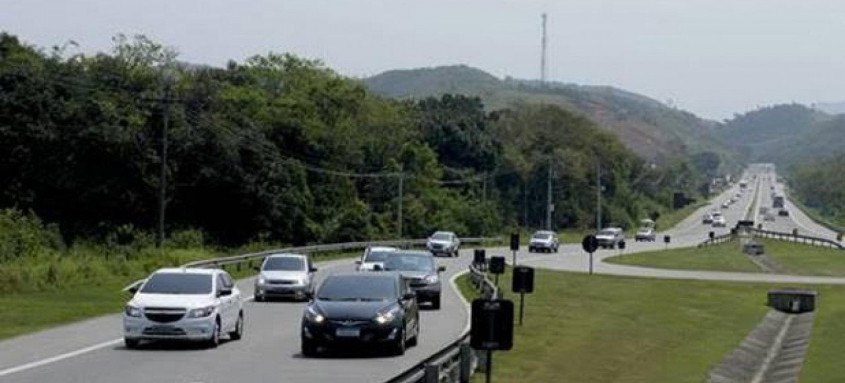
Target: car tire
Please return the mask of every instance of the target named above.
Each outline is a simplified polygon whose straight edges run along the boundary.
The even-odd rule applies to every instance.
[[[206,342],[206,348],[216,348],[220,345],[221,325],[219,316],[215,321],[215,325],[210,338]]]
[[[264,301],[264,297],[262,295],[256,294],[254,296],[254,301],[257,302],[262,302]]]
[[[315,342],[305,339],[301,339],[301,354],[306,357],[313,357],[317,355],[318,348]]]
[[[124,338],[124,343],[126,348],[129,349],[137,349],[140,344],[140,340],[136,339]]]
[[[420,333],[420,327],[419,316],[418,318],[417,316],[414,336],[410,339],[408,340],[407,345],[409,347],[417,346],[418,344],[419,337]]]
[[[401,356],[405,354],[406,349],[407,345],[405,337],[405,331],[403,328],[398,335],[397,340],[393,343],[392,348],[392,354],[396,356]]]
[[[238,319],[235,325],[235,330],[229,333],[229,336],[231,340],[239,340],[242,338],[243,334],[244,318],[242,310],[239,314]]]
[[[432,299],[431,303],[434,310],[439,310],[441,306],[441,295],[439,294]]]

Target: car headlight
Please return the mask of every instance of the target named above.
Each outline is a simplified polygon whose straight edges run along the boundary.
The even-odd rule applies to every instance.
[[[258,280],[257,278],[257,283],[260,285],[262,285],[266,283],[266,278],[262,276],[259,276]]]
[[[314,306],[308,306],[305,311],[305,318],[307,321],[319,324],[324,322],[326,318],[315,309]]]
[[[395,307],[387,311],[377,314],[375,320],[378,324],[382,325],[390,323],[394,320],[399,311],[398,307]]]
[[[424,282],[428,284],[433,284],[438,282],[439,280],[439,278],[437,274],[430,274],[432,275],[428,275],[424,278]]]
[[[210,306],[206,307],[194,309],[193,309],[189,312],[188,317],[191,318],[201,318],[211,316],[214,311],[215,307],[213,306]]]
[[[127,305],[125,308],[125,314],[130,317],[140,317],[141,315],[141,309],[137,307],[131,305]]]

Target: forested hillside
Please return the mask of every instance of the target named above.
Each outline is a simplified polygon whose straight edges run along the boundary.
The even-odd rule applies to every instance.
[[[699,169],[703,178],[738,169],[740,160],[736,153],[714,137],[716,122],[701,119],[690,113],[672,108],[644,96],[611,87],[555,83],[541,84],[537,82],[509,79],[501,80],[480,70],[465,66],[443,67],[390,71],[365,79],[364,83],[376,93],[400,99],[416,99],[448,93],[457,93],[480,97],[490,111],[505,108],[520,102],[537,103],[557,105],[592,120],[621,139],[622,143],[646,160],[665,165],[681,160],[688,160],[693,157],[707,157],[709,161],[698,161],[698,165],[716,165],[713,169],[705,168]]]
[[[719,134],[722,139],[742,152],[753,162],[773,162],[784,168],[788,168],[798,165],[804,165],[815,160],[823,159],[845,151],[841,144],[845,139],[845,118],[841,116],[832,116],[799,104],[787,104],[766,107],[739,115],[725,122],[719,130]]]
[[[840,227],[845,227],[845,176],[845,154],[841,154],[836,157],[824,161],[820,161],[798,167],[793,174],[791,185],[794,191],[805,205],[813,209],[825,218],[833,222]]]
[[[145,38],[116,37],[113,51],[92,56],[66,54],[59,49],[45,52],[2,33],[0,49],[0,207],[28,211],[57,226],[65,240],[117,238],[126,241],[157,228],[160,172],[164,161],[167,233],[194,228],[216,243],[235,245],[257,239],[295,244],[395,237],[422,237],[437,229],[452,229],[462,235],[494,234],[519,225],[540,226],[544,219],[547,168],[554,167],[555,228],[593,226],[595,164],[601,162],[608,222],[626,224],[667,206],[672,190],[691,190],[694,169],[687,164],[652,168],[590,120],[554,106],[517,105],[506,111],[492,111],[476,98],[450,95],[411,102],[385,99],[369,92],[359,81],[342,77],[320,63],[288,55],[268,54],[218,68],[179,63],[174,53]],[[167,162],[162,160],[166,132]],[[398,223],[400,200],[403,220]]]

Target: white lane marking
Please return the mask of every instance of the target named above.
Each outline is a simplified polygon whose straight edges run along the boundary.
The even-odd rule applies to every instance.
[[[0,370],[0,377],[6,376],[32,369],[40,367],[60,361],[78,356],[105,348],[114,345],[118,344],[123,341],[122,337],[83,348],[55,356],[36,361],[13,367],[2,370]],[[251,301],[255,298],[253,297],[248,297],[243,299],[244,303]]]
[[[118,338],[84,348],[41,360],[10,368],[4,370],[0,370],[0,377],[6,376],[27,370],[39,367],[66,359],[74,357],[94,351],[120,343],[124,338]]]
[[[456,279],[470,272],[468,270],[464,270],[455,274],[450,278],[450,283],[453,289],[456,293],[465,306],[465,310],[467,314],[465,318],[465,325],[463,330],[461,333],[466,333],[470,330],[471,322],[471,306],[470,304],[463,295],[463,294],[456,284]]]

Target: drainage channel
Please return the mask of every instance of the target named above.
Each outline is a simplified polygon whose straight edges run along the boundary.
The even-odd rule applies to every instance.
[[[751,331],[738,347],[726,356],[723,361],[709,372],[707,381],[713,383],[785,383],[798,381],[812,333],[816,292],[801,290],[774,290],[769,292],[769,304],[772,308],[757,327]]]

